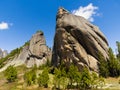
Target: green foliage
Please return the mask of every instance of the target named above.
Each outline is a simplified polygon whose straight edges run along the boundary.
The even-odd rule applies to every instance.
[[[97,86],[101,87],[101,88],[105,85],[105,81],[103,77],[99,77],[98,79]]]
[[[115,77],[113,76],[119,76],[120,74],[120,64],[119,60],[116,59],[111,48],[109,50],[109,63],[108,61],[109,65],[109,69],[110,75],[111,76]]]
[[[22,46],[24,47],[25,46],[29,46],[30,45],[30,41],[29,41],[25,42],[26,43]]]
[[[0,68],[2,68],[3,67],[5,63],[4,62],[8,60],[13,59],[17,54],[18,56],[22,48],[21,46],[21,48],[17,48],[12,51],[4,58],[0,59]]]
[[[55,90],[58,89],[64,89],[62,90],[69,89],[85,89],[85,90],[89,88],[93,88],[91,89],[97,88],[97,86],[101,87],[103,84],[104,83],[102,79],[100,77],[100,80],[96,73],[92,72],[94,73],[90,73],[88,69],[89,68],[84,67],[83,71],[81,72],[80,73],[78,69],[75,65],[71,64],[69,68],[69,69],[64,66],[64,64],[63,64],[61,65],[60,66],[60,67],[54,69],[54,76],[53,80],[54,88]]]
[[[39,30],[37,30],[36,33],[40,33],[43,34],[43,31]]]
[[[94,72],[92,72],[91,77],[91,88],[97,88],[98,80],[99,79],[98,75]]]
[[[39,70],[43,70],[43,69],[51,67],[51,63],[49,59],[48,58],[46,63],[39,66]]]
[[[108,62],[104,60],[104,59],[101,53],[99,53],[99,70],[100,76],[107,77],[109,76],[109,71]]]
[[[15,67],[11,66],[10,66],[5,70],[4,74],[6,78],[8,81],[9,82],[14,82],[17,78],[17,71]]]
[[[73,83],[77,83],[77,85],[80,81],[81,77],[80,72],[79,72],[77,67],[72,64],[71,64],[67,74],[68,74],[68,78],[70,79],[70,86],[74,85],[73,84]]]
[[[55,68],[54,73],[54,81],[53,79],[54,88],[62,89],[66,89],[66,88],[68,84],[67,74],[66,73],[65,68],[60,68],[62,69],[61,71],[59,67],[59,69]]]
[[[66,69],[64,62],[61,62],[60,66],[58,67],[60,68],[54,68],[54,78],[53,82],[55,90],[56,88],[59,89],[66,89],[69,81],[68,81]]]
[[[117,59],[113,53],[112,49],[110,47],[109,49],[109,53],[108,51],[109,56],[109,60],[107,61],[104,60],[102,55],[100,53],[99,57],[99,61],[100,63],[99,64],[100,76],[106,77],[110,76],[115,77],[120,75],[120,60],[119,56],[120,50],[120,44],[118,41],[117,44],[118,48],[118,52]]]
[[[38,79],[38,83],[39,87],[45,86],[43,87],[48,87],[49,77],[48,73],[48,69],[46,67],[40,75],[39,75]]]
[[[51,63],[49,59],[47,59],[47,61],[45,65],[46,67],[50,67],[51,65]]]
[[[39,66],[39,70],[43,70],[46,66],[47,65],[43,64]]]
[[[80,87],[84,89],[90,88],[91,82],[91,76],[88,69],[85,67],[82,72],[81,75],[81,80]]]
[[[32,70],[25,72],[24,77],[24,79],[28,86],[29,86],[36,83],[37,76],[36,75],[37,66],[35,65],[32,69]]]
[[[28,86],[30,86],[32,83],[32,77],[31,72],[25,72],[24,77],[24,79]]]

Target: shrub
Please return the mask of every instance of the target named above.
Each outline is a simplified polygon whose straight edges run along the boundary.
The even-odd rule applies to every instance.
[[[70,80],[70,86],[74,85],[73,84],[73,83],[77,83],[77,86],[79,84],[81,77],[81,76],[80,72],[79,72],[77,67],[75,65],[71,64],[67,73],[68,77]]]
[[[32,68],[33,69],[27,72],[25,72],[24,77],[24,79],[28,86],[29,86],[36,83],[37,75],[36,77],[36,72],[37,68],[36,65]]]
[[[43,31],[39,30],[37,30],[36,33],[39,33],[44,34]]]
[[[54,87],[56,90],[56,88],[64,90],[67,88],[68,82],[67,74],[66,73],[65,68],[62,67],[61,69],[59,68],[60,69],[56,68],[55,68],[54,72],[54,76],[53,81]]]
[[[39,87],[43,87],[41,86],[45,87],[48,87],[49,77],[48,73],[48,69],[46,67],[40,75],[39,73],[38,82]]]
[[[9,82],[14,82],[17,78],[17,71],[15,67],[11,66],[9,66],[5,71],[4,73],[6,78],[8,81]]]
[[[81,78],[80,87],[85,89],[90,88],[91,82],[91,76],[88,69],[85,67],[82,72],[81,74]]]

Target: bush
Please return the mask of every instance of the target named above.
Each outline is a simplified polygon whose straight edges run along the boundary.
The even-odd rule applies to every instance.
[[[45,70],[43,69],[47,68],[51,67],[51,63],[49,59],[47,59],[46,63],[41,65],[37,68],[39,68],[39,70]]]
[[[24,79],[28,86],[30,86],[32,83],[32,75],[31,74],[33,73],[29,72],[26,72],[24,75]]]
[[[25,46],[29,46],[30,45],[30,41],[29,41],[25,42],[26,43],[22,46],[24,47]]]
[[[75,65],[71,64],[67,73],[68,77],[70,80],[70,84],[69,84],[71,89],[71,87],[72,87],[75,82],[77,85],[80,83],[81,79],[81,75],[78,69]]]
[[[43,31],[39,30],[37,30],[36,33],[39,33],[44,34]]]
[[[29,86],[36,83],[36,77],[37,79],[36,72],[37,68],[36,65],[32,68],[33,69],[29,71],[24,74],[24,79],[28,86]]]
[[[58,68],[60,69],[55,68],[54,73],[54,75],[53,82],[55,90],[56,88],[64,90],[67,88],[68,82],[67,74],[66,73],[65,68],[60,68],[62,69]]]
[[[91,80],[91,76],[88,69],[85,67],[82,72],[81,74],[81,78],[80,87],[86,89],[90,88],[91,82],[92,84]]]
[[[14,82],[17,78],[17,71],[15,67],[11,66],[9,66],[5,71],[4,73],[6,78],[8,81],[9,82]]]
[[[39,75],[38,79],[38,83],[39,87],[45,86],[43,87],[47,88],[48,87],[48,83],[49,79],[48,70],[46,67],[40,75]]]

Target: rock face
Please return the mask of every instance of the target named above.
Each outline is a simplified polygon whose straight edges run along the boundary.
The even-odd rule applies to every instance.
[[[46,63],[47,59],[49,59],[50,61],[51,57],[51,51],[49,47],[48,49],[48,45],[47,47],[43,32],[40,31],[38,32],[32,36],[31,40],[30,41],[29,45],[24,46],[22,50],[22,51],[17,58],[17,59],[14,60],[17,61],[18,63],[18,61],[22,63],[25,63],[27,67],[31,67],[35,64],[38,66],[42,64]]]
[[[28,56],[26,62],[27,66],[31,67],[32,65],[36,64],[38,66],[44,63],[46,63],[47,59],[51,60],[49,59],[51,59],[51,51],[49,47],[48,49],[48,45],[47,47],[43,32],[39,32],[34,35],[32,37],[30,41],[30,44],[28,50]]]
[[[12,60],[8,60],[10,61],[1,69],[0,68],[0,72],[4,70],[9,66],[12,65],[16,66],[24,64],[28,67],[32,67],[35,63],[38,67],[39,66],[46,63],[47,60],[51,60],[51,56],[52,54],[51,50],[46,44],[46,43],[43,32],[42,31],[38,31],[37,33],[33,35],[31,39],[28,43],[29,44],[24,45],[22,48],[22,50],[21,50],[19,55],[15,56],[16,57]]]
[[[108,57],[108,43],[105,37],[101,31],[100,31],[98,27],[92,24],[82,17],[73,15],[69,13],[69,12],[62,8],[61,7],[58,11],[58,13],[56,19],[56,31],[54,39],[54,44],[52,58],[52,63],[54,66],[58,66],[62,61],[66,63],[68,65],[71,63],[73,63],[78,66],[79,70],[83,70],[81,69],[85,66],[87,66],[90,70],[98,72],[99,54],[101,53],[105,60],[107,61]]]
[[[8,54],[7,50],[2,50],[0,47],[0,59],[3,58],[8,55]]]

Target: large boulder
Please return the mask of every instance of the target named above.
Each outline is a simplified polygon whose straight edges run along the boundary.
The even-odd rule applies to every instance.
[[[90,70],[98,72],[99,68],[98,69],[99,57],[100,55],[98,54],[102,54],[103,58],[107,61],[109,57],[108,56],[108,43],[105,37],[101,31],[100,31],[98,27],[92,24],[84,18],[80,16],[78,16],[71,14],[66,10],[63,8],[59,8],[56,19],[56,31],[54,39],[54,44],[52,58],[52,63],[54,66],[58,66],[61,62],[65,62],[67,66],[68,65],[71,63],[73,63],[78,66],[79,70],[83,70],[81,69],[85,66],[87,66]]]

